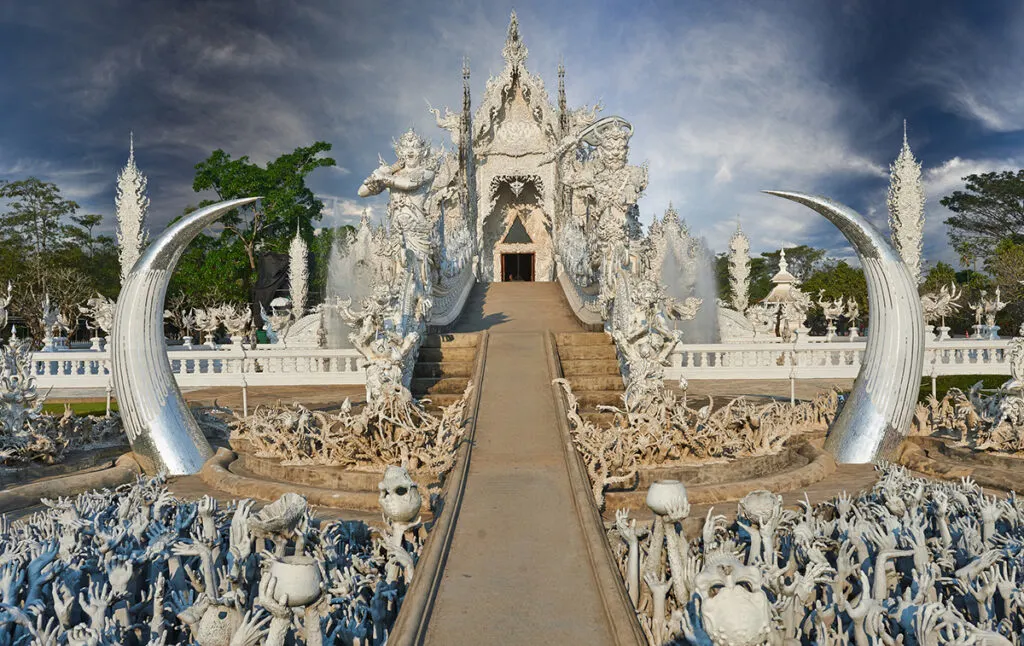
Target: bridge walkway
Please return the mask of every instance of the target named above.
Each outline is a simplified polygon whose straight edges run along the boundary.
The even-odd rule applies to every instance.
[[[614,643],[573,501],[552,394],[545,345],[546,333],[582,331],[556,283],[498,283],[477,285],[454,332],[489,331],[490,339],[486,357],[476,438],[463,501],[443,578],[427,629],[427,645],[552,643],[600,645]]]

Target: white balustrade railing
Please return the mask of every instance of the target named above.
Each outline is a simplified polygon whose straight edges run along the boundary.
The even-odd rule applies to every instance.
[[[600,325],[604,322],[602,308],[598,300],[598,293],[586,293],[566,272],[559,268],[557,278],[562,287],[568,303],[579,320],[588,325]]]
[[[218,349],[169,350],[168,357],[171,369],[180,387],[227,386],[358,385],[365,383],[365,369],[360,367],[361,355],[354,349],[297,348],[293,349],[245,349],[233,346],[225,346]],[[108,351],[33,352],[32,367],[38,388],[45,389],[105,388],[112,382],[110,360]]]
[[[855,378],[859,372],[866,344],[842,340],[825,343],[769,344],[706,344],[680,345],[669,357],[669,364],[665,372],[665,379],[670,382],[683,377],[689,380],[714,379],[762,379]],[[955,340],[926,343],[923,377],[965,374],[1009,374],[1009,340],[984,341],[980,340]]]
[[[434,300],[428,324],[438,327],[443,327],[449,325],[455,321],[461,313],[476,281],[472,263],[467,261],[462,267],[458,273],[443,284],[446,293]]]

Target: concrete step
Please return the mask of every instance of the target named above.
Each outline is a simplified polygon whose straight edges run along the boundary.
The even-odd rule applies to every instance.
[[[621,376],[617,375],[594,375],[590,376],[576,376],[569,378],[570,385],[575,393],[591,391],[624,391],[624,385]]]
[[[476,348],[479,343],[480,335],[475,333],[460,333],[458,334],[437,334],[427,335],[421,344],[421,348]]]
[[[559,347],[572,345],[574,346],[613,345],[613,341],[609,335],[603,332],[572,332],[570,333],[560,333],[556,334],[556,342]]]
[[[411,386],[411,390],[416,397],[427,394],[457,394],[461,395],[465,390],[469,382],[469,378],[413,378]]]
[[[415,364],[414,371],[414,377],[423,378],[466,377],[471,377],[474,364],[473,362],[450,362],[419,362]]]
[[[619,363],[617,359],[596,359],[592,360],[569,360],[561,363],[563,375],[569,378],[580,376],[609,375],[620,375]]]
[[[584,410],[593,409],[600,405],[608,405],[622,407],[623,403],[622,396],[624,391],[618,390],[606,390],[602,391],[574,391],[574,394],[577,398],[580,408]]]
[[[616,351],[614,345],[558,345],[558,354],[563,363],[567,361],[600,359],[604,360],[617,358]]]
[[[418,357],[418,362],[430,363],[449,362],[473,362],[476,354],[476,347],[446,346],[444,347],[421,347]]]

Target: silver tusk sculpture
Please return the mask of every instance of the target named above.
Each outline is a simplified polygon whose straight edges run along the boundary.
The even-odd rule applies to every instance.
[[[110,341],[113,380],[123,425],[136,457],[147,473],[163,472],[169,475],[196,474],[213,452],[182,396],[170,369],[163,331],[163,313],[167,286],[176,264],[185,248],[201,230],[226,212],[260,199],[253,197],[225,201],[199,209],[173,224],[146,249],[127,276],[117,302]]]
[[[898,253],[868,221],[852,209],[825,197],[785,191],[763,191],[807,206],[833,222],[854,247],[863,267],[868,288],[869,310],[869,334],[861,367],[852,390],[839,415],[830,428],[825,447],[839,463],[865,463],[891,456],[909,430],[914,412],[922,374],[924,353],[924,320],[917,287],[908,268]]]

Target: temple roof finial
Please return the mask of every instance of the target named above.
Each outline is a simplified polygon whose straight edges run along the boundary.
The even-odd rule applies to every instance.
[[[503,56],[508,64],[515,68],[521,66],[525,61],[527,57],[528,51],[523,43],[520,35],[518,19],[515,11],[512,10],[505,45],[503,49]]]

